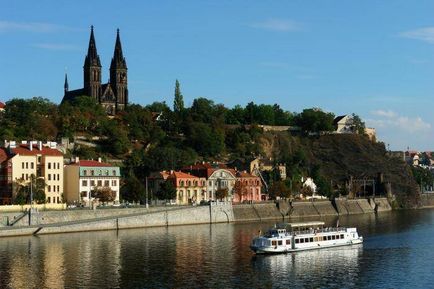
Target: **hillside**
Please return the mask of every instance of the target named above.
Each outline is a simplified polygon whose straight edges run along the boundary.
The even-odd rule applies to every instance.
[[[374,143],[364,136],[353,134],[333,134],[311,137],[292,136],[288,133],[268,134],[264,135],[261,141],[264,151],[268,157],[278,156],[278,158],[288,164],[290,174],[316,175],[322,177],[327,181],[341,187],[351,176],[355,179],[376,179],[379,173],[383,174],[385,184],[390,181],[392,192],[396,196],[398,204],[404,207],[418,205],[418,186],[413,176],[411,169],[403,160],[391,157],[387,153],[383,143]]]

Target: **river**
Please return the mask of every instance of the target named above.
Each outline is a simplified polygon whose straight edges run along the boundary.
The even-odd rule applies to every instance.
[[[255,223],[184,226],[97,232],[48,235],[36,237],[17,237],[0,239],[0,288],[434,288],[434,210],[412,210],[343,217],[339,220],[341,226],[356,226],[366,240],[362,245],[270,256],[255,256],[248,247],[251,239],[260,229],[264,231],[274,223]],[[337,219],[325,219],[330,225],[335,223]]]

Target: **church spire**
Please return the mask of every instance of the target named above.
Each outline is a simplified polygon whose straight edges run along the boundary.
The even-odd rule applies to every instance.
[[[121,42],[120,37],[119,29],[117,29],[117,35],[116,39],[114,52],[113,57],[111,63],[111,68],[126,68],[126,63],[125,59],[123,55]]]
[[[67,73],[65,73],[65,76],[64,89],[65,94],[68,92],[69,88],[68,80],[67,75]]]
[[[96,66],[101,66],[101,65],[98,53],[97,52],[96,44],[94,34],[94,28],[92,24],[91,28],[91,32],[88,49],[88,52],[85,59],[85,66],[91,66],[89,65]]]

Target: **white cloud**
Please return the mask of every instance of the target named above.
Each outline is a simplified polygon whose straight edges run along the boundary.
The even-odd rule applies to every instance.
[[[369,126],[380,128],[398,130],[395,132],[403,131],[408,133],[425,132],[429,131],[431,128],[431,124],[426,122],[419,116],[413,118],[411,117],[398,115],[397,113],[390,110],[379,110],[371,112],[372,115],[380,117],[375,119],[367,119],[366,122]]]
[[[33,46],[33,47],[50,50],[58,50],[56,51],[63,50],[79,50],[80,48],[80,47],[72,45],[67,44],[53,43],[36,43],[31,45]]]
[[[425,28],[421,28],[413,30],[402,32],[399,35],[406,38],[415,39],[434,44],[434,27],[423,27]]]
[[[273,19],[273,18],[261,22],[255,23],[249,25],[250,27],[269,30],[286,32],[289,31],[296,31],[301,29],[300,24],[292,20],[286,19]]]
[[[71,29],[64,26],[49,23],[33,22],[17,22],[0,20],[0,32],[22,31],[26,32],[43,33],[49,33],[66,30],[71,30]]]
[[[396,113],[390,110],[375,110],[377,111],[373,111],[370,113],[376,116],[380,116],[390,118],[396,117],[397,115]]]

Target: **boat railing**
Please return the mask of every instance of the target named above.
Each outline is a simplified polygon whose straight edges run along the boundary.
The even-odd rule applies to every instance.
[[[328,227],[326,228],[315,228],[317,229],[312,228],[304,230],[294,230],[290,232],[297,235],[304,234],[314,234],[318,233],[337,232],[345,232],[346,230],[346,228],[342,227]]]

